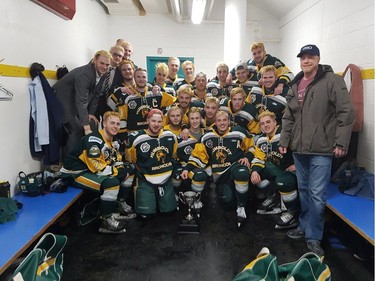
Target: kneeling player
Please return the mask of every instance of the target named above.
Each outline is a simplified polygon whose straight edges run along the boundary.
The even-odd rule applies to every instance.
[[[158,212],[165,213],[174,211],[177,207],[174,190],[171,177],[177,149],[177,137],[170,131],[165,131],[162,129],[163,115],[162,111],[158,109],[152,109],[147,116],[148,129],[136,131],[129,135],[125,156],[127,160],[135,165],[136,182],[134,187],[135,193],[135,212],[145,218],[155,214]]]

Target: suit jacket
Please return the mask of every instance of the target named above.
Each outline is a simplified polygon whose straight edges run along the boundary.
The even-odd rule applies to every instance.
[[[101,89],[104,78],[104,75],[96,85],[96,72],[95,65],[90,62],[89,64],[75,68],[59,80],[56,83],[53,87],[56,91],[56,95],[63,108],[63,123],[66,123],[78,116],[82,126],[89,125],[89,121],[88,114],[94,115],[97,107],[99,94]]]

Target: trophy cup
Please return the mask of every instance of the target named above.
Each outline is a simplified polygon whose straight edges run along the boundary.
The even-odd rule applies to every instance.
[[[202,194],[192,191],[188,191],[184,192],[179,192],[179,197],[180,201],[188,206],[188,213],[184,218],[181,223],[177,232],[183,234],[198,234],[200,233],[200,229],[193,214],[191,210],[192,206],[195,202],[200,200],[200,195]]]

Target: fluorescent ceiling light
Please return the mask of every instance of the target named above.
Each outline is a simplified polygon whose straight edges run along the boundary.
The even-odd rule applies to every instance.
[[[205,10],[206,0],[193,0],[192,7],[191,20],[193,24],[200,24],[203,18],[203,17]]]

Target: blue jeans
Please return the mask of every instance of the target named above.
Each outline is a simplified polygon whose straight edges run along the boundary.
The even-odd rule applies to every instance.
[[[294,162],[295,162],[298,186],[301,209],[301,213],[299,219],[299,226],[304,232],[306,241],[317,240],[322,240],[324,227],[324,215],[326,200],[326,190],[331,178],[331,172],[332,156],[313,155],[293,153]]]

